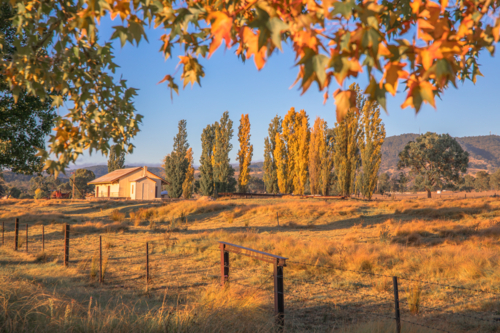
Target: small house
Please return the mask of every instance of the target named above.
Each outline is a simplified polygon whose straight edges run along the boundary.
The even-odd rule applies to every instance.
[[[102,198],[120,198],[136,200],[153,200],[157,198],[161,198],[162,184],[168,184],[164,179],[147,170],[146,166],[143,167],[140,167],[121,169],[116,170],[92,181],[87,184],[91,185],[95,185],[95,197]]]

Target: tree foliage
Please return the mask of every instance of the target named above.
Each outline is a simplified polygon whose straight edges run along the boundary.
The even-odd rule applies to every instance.
[[[200,82],[205,75],[200,58],[209,58],[219,47],[234,48],[238,57],[243,61],[253,57],[257,68],[261,69],[275,50],[283,50],[282,42],[289,43],[297,59],[299,88],[304,92],[315,82],[327,99],[337,83],[340,88],[346,79],[356,78],[364,69],[369,81],[364,90],[372,101],[377,101],[385,109],[387,93],[395,95],[400,82],[407,95],[402,107],[414,107],[417,113],[423,102],[435,106],[434,97],[459,79],[475,81],[480,72],[477,60],[481,51],[485,50],[493,54],[500,36],[499,1],[467,0],[451,4],[448,0],[432,1],[413,0],[397,1],[298,1],[291,3],[282,0],[238,1],[201,3],[195,0],[165,2],[142,0],[93,1],[87,0],[72,2],[29,0],[21,1],[1,1],[15,6],[13,26],[26,36],[26,46],[17,49],[11,58],[0,60],[0,71],[16,97],[23,89],[42,98],[51,92],[54,106],[60,106],[64,97],[70,98],[75,105],[66,117],[57,117],[58,130],[50,139],[50,151],[60,157],[59,161],[47,162],[46,166],[56,172],[86,149],[109,150],[108,141],[112,140],[128,151],[132,149],[130,139],[137,133],[140,117],[136,115],[131,100],[135,92],[122,81],[115,83],[110,75],[116,69],[110,43],[98,41],[99,23],[108,16],[122,20],[113,27],[112,39],[119,39],[122,45],[127,43],[136,44],[147,37],[145,27],[150,25],[163,31],[161,53],[165,59],[172,57],[176,47],[183,53],[179,58],[180,76],[184,86]],[[353,90],[339,88],[333,92],[339,121],[356,105]],[[174,75],[168,74],[162,79],[172,91],[179,92]],[[408,33],[413,26],[417,33]]]
[[[289,180],[288,182],[289,175],[287,171],[287,167],[288,157],[284,140],[282,138],[282,134],[278,132],[275,138],[276,146],[273,152],[274,159],[276,164],[277,176],[277,180],[279,191],[280,193],[285,194],[289,193]]]
[[[182,195],[184,199],[190,199],[192,196],[193,192],[194,174],[193,159],[193,155],[192,148],[189,148],[186,154],[186,158],[188,162],[188,167],[186,171],[185,179],[182,185],[182,189],[183,191]]]
[[[278,173],[276,161],[274,157],[274,152],[276,148],[276,134],[282,132],[282,119],[277,114],[273,119],[269,125],[268,130],[268,137],[265,138],[264,161],[264,172],[263,179],[265,187],[267,193],[279,193],[278,180]]]
[[[459,182],[460,174],[466,172],[469,158],[469,154],[463,150],[456,140],[447,134],[439,134],[428,132],[418,137],[413,141],[409,142],[399,154],[398,169],[403,169],[408,168],[411,176],[421,176],[422,185],[425,189],[430,197],[433,186],[441,186],[448,182],[453,183]]]
[[[189,146],[187,139],[187,132],[186,128],[187,124],[186,120],[181,120],[178,124],[178,132],[174,139],[173,149],[171,153],[164,158],[164,163],[166,179],[169,184],[167,187],[168,193],[171,198],[178,198],[182,195],[183,189],[183,185],[189,165],[186,157]]]
[[[243,193],[247,193],[247,187],[250,177],[250,173],[249,166],[250,166],[253,154],[253,145],[250,144],[250,123],[249,119],[248,114],[241,116],[239,130],[238,134],[238,138],[240,145],[240,149],[238,153],[239,168],[238,185],[238,191]]]
[[[202,147],[202,151],[200,159],[200,165],[199,169],[200,173],[200,187],[201,193],[205,196],[210,196],[213,194],[214,188],[213,167],[212,164],[213,148],[215,136],[215,129],[213,125],[207,125],[207,127],[203,130],[201,138]]]
[[[230,164],[229,152],[232,148],[232,144],[230,142],[233,136],[233,128],[232,130],[233,123],[229,116],[228,111],[225,111],[222,116],[220,122],[215,122],[214,127],[214,132],[215,134],[214,139],[212,161],[214,184],[217,193],[226,192],[235,192],[235,187],[234,170]]]
[[[116,151],[118,150],[116,145],[113,145],[110,149],[108,160],[108,173],[119,169],[123,169],[125,166],[125,151]]]
[[[69,186],[73,186],[73,181],[75,186],[75,198],[79,198],[83,199],[87,193],[91,193],[94,189],[94,185],[89,185],[88,183],[96,178],[94,173],[92,171],[85,169],[77,169],[74,173],[70,178]],[[49,177],[53,179],[53,175]]]

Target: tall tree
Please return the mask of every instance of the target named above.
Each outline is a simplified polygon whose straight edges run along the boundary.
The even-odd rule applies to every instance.
[[[225,111],[220,119],[220,123],[216,122],[214,125],[215,138],[213,147],[212,164],[215,188],[217,193],[233,191],[234,187],[234,170],[230,164],[229,152],[232,148],[232,144],[230,142],[233,136],[233,128],[232,130],[233,123],[229,116],[228,111]]]
[[[287,172],[288,168],[287,167],[287,163],[288,161],[286,148],[285,143],[280,133],[276,133],[275,142],[276,142],[276,146],[273,153],[274,159],[276,163],[277,176],[277,180],[280,193],[285,194],[289,193],[289,183],[288,179],[289,175]]]
[[[484,171],[478,171],[475,175],[475,181],[474,183],[476,191],[486,191],[490,190],[490,175],[488,172]]]
[[[187,132],[186,128],[187,124],[186,120],[180,120],[178,126],[178,133],[174,138],[173,151],[165,157],[164,163],[166,179],[169,184],[167,188],[170,197],[175,198],[179,198],[182,194],[183,190],[182,188],[189,165],[188,159],[186,157],[189,146],[187,139]]]
[[[199,169],[200,173],[200,187],[201,193],[205,196],[212,196],[214,189],[214,183],[213,172],[212,159],[214,146],[215,134],[215,130],[214,125],[207,125],[207,127],[203,130],[201,138],[202,144],[202,153],[200,159],[200,165]]]
[[[74,173],[70,178],[69,185],[73,187],[73,181],[76,188],[75,191],[75,198],[83,199],[87,193],[93,192],[95,185],[88,185],[88,181],[89,182],[95,179],[95,175],[92,171],[84,169],[77,169]]]
[[[321,161],[320,175],[319,184],[319,189],[321,194],[325,196],[329,195],[329,191],[334,177],[333,169],[334,163],[334,148],[335,144],[334,133],[334,129],[328,129],[325,121],[323,127],[320,134],[324,135],[323,144],[320,145],[319,153]]]
[[[491,174],[490,179],[490,187],[495,190],[500,190],[500,169],[497,169]]]
[[[17,101],[4,76],[0,75],[0,170],[6,168],[13,172],[26,174],[41,173],[43,166],[42,160],[37,154],[39,149],[45,149],[46,137],[51,133],[56,116],[51,97],[42,101],[39,97],[29,95],[24,89],[18,90]],[[0,3],[0,36],[3,36],[3,50],[0,46],[0,58],[8,59],[16,52],[18,47],[25,47],[25,38],[21,35],[18,46],[14,45],[16,30],[12,25],[12,20],[15,11],[6,3]]]
[[[399,154],[398,169],[410,169],[410,175],[421,177],[423,186],[427,192],[427,197],[430,198],[433,187],[437,185],[440,186],[449,183],[457,183],[460,179],[460,174],[466,172],[469,159],[469,154],[463,150],[459,143],[448,134],[439,134],[428,132],[425,134],[421,135],[414,141],[410,141]]]
[[[310,136],[309,159],[309,178],[310,188],[311,194],[315,195],[320,193],[321,172],[322,157],[320,151],[322,146],[326,145],[324,138],[325,134],[323,130],[324,128],[325,121],[318,116],[315,120]]]
[[[188,167],[186,171],[185,179],[183,183],[182,188],[183,192],[182,195],[185,199],[189,199],[191,198],[193,193],[194,171],[195,171],[193,165],[193,155],[192,148],[188,148],[186,155],[186,158],[188,162]]]
[[[295,167],[293,188],[294,186],[294,194],[298,194],[303,195],[305,191],[305,188],[308,176],[308,166],[310,131],[309,126],[308,117],[302,109],[298,116],[296,119],[297,122],[296,127],[295,139],[296,147],[294,150],[294,163]]]
[[[359,175],[361,185],[360,190],[364,197],[370,200],[375,190],[378,179],[378,174],[380,167],[382,154],[381,151],[385,136],[385,127],[380,117],[380,106],[375,102],[367,101],[363,95],[357,83],[353,90],[357,91],[360,101],[357,106],[361,112],[361,118],[362,134],[359,142],[362,168]]]
[[[125,165],[125,151],[121,150],[122,151],[117,151],[118,146],[117,145],[113,145],[110,149],[110,151],[108,161],[108,173],[119,169],[123,169]]]
[[[337,184],[339,192],[344,196],[349,196],[354,193],[355,185],[355,175],[360,163],[359,160],[359,142],[362,133],[359,122],[359,113],[352,107],[342,121],[335,123],[335,129],[334,167],[337,178]]]
[[[264,172],[263,179],[265,187],[267,193],[279,193],[277,169],[276,161],[274,157],[274,153],[276,146],[276,134],[282,132],[282,119],[277,114],[273,119],[269,125],[268,130],[268,137],[265,138],[264,167]]]
[[[250,173],[249,166],[250,166],[253,154],[253,145],[250,144],[250,124],[248,114],[241,116],[239,130],[238,134],[238,138],[240,145],[240,149],[238,153],[239,166],[238,187],[238,191],[243,193],[247,193],[247,187],[250,177]]]

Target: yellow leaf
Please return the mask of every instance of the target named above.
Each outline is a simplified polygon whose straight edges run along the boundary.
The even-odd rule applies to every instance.
[[[207,23],[213,22],[211,25],[211,31],[213,38],[212,42],[209,49],[209,58],[218,48],[224,39],[226,43],[226,48],[230,47],[231,43],[231,31],[233,19],[222,12],[216,11],[210,13],[207,18]]]
[[[382,84],[385,80],[384,88],[390,93],[394,96],[396,93],[399,79],[406,79],[408,76],[408,72],[404,70],[406,63],[394,62],[389,62],[385,67],[384,74],[380,84],[382,88]]]
[[[356,92],[353,90],[349,90],[343,91],[340,89],[338,89],[332,94],[335,99],[335,103],[337,108],[336,110],[337,122],[341,122],[347,113],[350,109],[356,112],[358,112],[356,105]]]

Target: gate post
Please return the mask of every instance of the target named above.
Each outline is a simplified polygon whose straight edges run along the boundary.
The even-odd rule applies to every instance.
[[[221,286],[223,286],[223,287],[227,284],[229,277],[229,254],[225,249],[225,244],[220,244],[221,256]]]
[[[274,295],[275,311],[276,323],[280,331],[283,331],[284,325],[284,291],[283,278],[284,268],[285,264],[283,260],[277,259],[274,265]]]
[[[64,266],[66,267],[68,266],[69,258],[69,246],[70,230],[70,226],[69,224],[65,224],[64,239]]]
[[[401,333],[401,325],[400,314],[399,301],[398,288],[398,284],[397,277],[393,275],[394,300],[395,304],[395,311],[396,329],[397,333]]]

